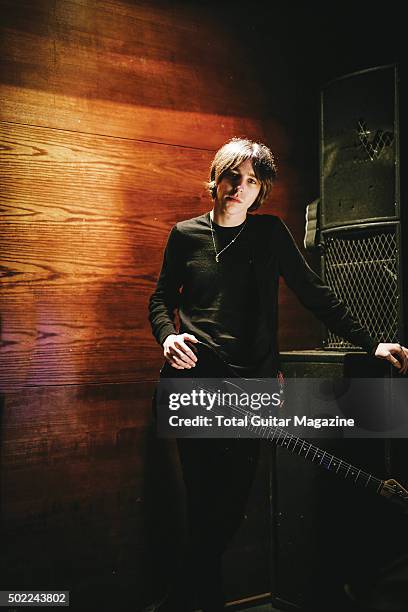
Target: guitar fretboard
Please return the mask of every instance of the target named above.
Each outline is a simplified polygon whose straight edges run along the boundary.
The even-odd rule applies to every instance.
[[[340,477],[346,480],[352,481],[356,485],[373,490],[374,492],[379,493],[384,485],[384,480],[375,477],[371,474],[364,471],[320,448],[302,438],[296,436],[284,429],[279,427],[255,426],[250,424],[251,422],[249,417],[248,429],[257,435],[255,437],[261,437],[274,442],[279,446],[286,448],[287,450],[323,467],[324,468],[335,473]],[[251,413],[242,407],[229,404],[228,407],[235,416],[242,418],[246,416],[250,417]]]
[[[305,458],[313,463],[321,465],[324,468],[337,474],[344,479],[352,481],[357,485],[379,492],[383,485],[383,481],[324,450],[318,447],[304,439],[297,437],[282,429],[278,428],[270,428],[266,435],[262,436],[274,441],[278,445],[285,448],[289,451]]]
[[[262,437],[269,440],[295,454],[336,474],[340,477],[361,487],[369,489],[393,501],[402,502],[406,512],[408,507],[408,491],[393,479],[382,480],[320,448],[307,440],[294,435],[284,428],[267,425],[254,425],[250,417],[254,415],[243,406],[229,404],[226,408],[230,411],[229,416],[233,415],[240,418],[248,417],[245,421],[247,429],[254,433],[255,437]],[[200,381],[210,377],[212,381],[229,379],[246,381],[235,374],[233,369],[212,349],[199,342],[195,347],[199,354],[198,365],[194,379],[194,389],[214,393],[214,390],[204,389]],[[166,361],[161,371],[161,378],[180,378],[190,379],[190,373],[184,370],[176,371]],[[232,385],[239,388],[239,384]]]

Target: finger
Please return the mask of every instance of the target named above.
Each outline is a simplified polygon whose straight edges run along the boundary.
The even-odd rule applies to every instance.
[[[185,369],[191,369],[192,366],[190,365],[185,361],[179,357],[177,356],[173,356],[173,359],[174,361],[180,368]]]
[[[178,362],[180,362],[184,365],[186,366],[193,367],[194,364],[190,358],[181,351],[175,347],[173,347],[169,350],[172,358],[177,358]]]
[[[175,342],[175,346],[179,348],[184,354],[188,356],[193,363],[192,362],[192,366],[197,361],[197,357],[196,356],[193,352],[184,341],[180,340],[176,341]]]
[[[399,367],[397,366],[399,370],[399,374],[404,374],[407,372],[408,364],[407,354],[405,348],[398,344],[390,349],[390,353],[398,357],[392,357],[397,360],[399,364]]]
[[[181,367],[174,362],[170,355],[165,355],[165,358],[169,365],[176,369],[185,369]]]
[[[400,370],[401,368],[401,363],[389,352],[387,356],[384,358],[387,360],[395,367]]]
[[[188,333],[183,333],[182,336],[184,340],[187,340],[195,343],[199,342],[197,338],[193,335]]]
[[[183,345],[179,342],[175,342],[173,347],[171,347],[171,351],[173,355],[175,355],[184,362],[192,367],[196,364],[195,363],[190,356],[187,354],[188,348],[187,346],[185,351]]]
[[[186,366],[176,357],[172,355],[169,355],[167,358],[168,363],[174,368],[177,369],[182,370],[180,369],[185,369]]]
[[[177,356],[173,354],[171,347],[168,347],[164,352],[164,356],[166,360],[169,364],[177,369],[181,369],[185,367],[180,363],[180,361],[178,358],[176,362],[176,358]]]
[[[174,369],[182,370],[185,368],[181,366],[180,366],[173,362],[170,362],[171,367],[175,368]]]
[[[408,368],[408,351],[405,347],[401,346],[400,347],[401,355],[402,359],[402,363],[401,374],[405,374],[407,372]]]
[[[177,351],[177,349],[173,349],[172,351],[171,349],[171,358],[179,365],[184,367],[185,368],[189,368],[193,367],[193,365],[190,359],[180,351]]]

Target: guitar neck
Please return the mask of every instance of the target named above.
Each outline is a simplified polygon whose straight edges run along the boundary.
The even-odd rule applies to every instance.
[[[256,437],[263,437],[299,456],[314,463],[361,487],[368,489],[404,506],[404,511],[407,512],[408,506],[408,491],[393,479],[384,480],[380,479],[318,447],[306,440],[296,436],[281,427],[261,426],[250,425],[250,418],[248,418],[246,426],[255,433]],[[224,379],[242,380],[233,371],[218,355],[214,350],[200,343],[198,365],[202,375],[196,374],[197,386],[206,392],[212,393],[212,390],[204,389],[198,381],[202,378]],[[179,376],[189,378],[190,374],[188,370],[175,371],[166,361],[161,371],[161,378],[171,378]],[[230,413],[238,417],[250,417],[251,413],[242,406],[229,404]],[[198,350],[198,344],[193,350]]]
[[[255,426],[250,424],[249,418],[247,428],[253,431],[257,437],[262,437],[274,442],[279,446],[286,448],[287,450],[304,458],[336,474],[340,477],[351,482],[360,487],[369,489],[380,494],[384,494],[386,481],[378,478],[318,447],[304,439],[296,436],[281,427],[261,426]],[[233,415],[240,417],[250,416],[250,412],[246,409],[229,403],[228,407]]]
[[[382,480],[320,448],[305,439],[296,436],[281,427],[263,426],[255,426],[250,423],[252,419],[248,418],[245,425],[254,432],[257,437],[263,437],[275,442],[279,446],[284,447],[289,451],[336,474],[341,478],[369,490],[398,503],[402,503],[405,513],[408,508],[408,491],[393,479]],[[201,374],[203,378],[207,377],[216,378],[239,380],[246,380],[239,377],[218,355],[215,351],[203,345],[200,350],[199,362],[202,366]],[[239,417],[251,416],[248,410],[241,406],[230,404],[229,408],[231,413]],[[175,375],[170,372],[170,376]]]
[[[281,427],[261,426],[248,425],[247,427],[255,433],[257,437],[262,437],[274,442],[279,446],[283,447],[287,450],[304,458],[330,471],[335,473],[340,477],[357,485],[371,490],[377,493],[381,493],[386,481],[378,478],[318,447],[304,439],[296,436]],[[229,407],[232,413],[241,417],[251,414],[246,410],[230,404]]]
[[[288,431],[280,427],[273,427],[248,425],[248,428],[254,432],[256,436],[265,438],[293,453],[298,455],[336,474],[340,477],[351,482],[356,485],[370,490],[402,506],[406,513],[408,506],[408,492],[400,483],[393,479],[382,480],[369,473],[362,470],[309,442],[305,439],[295,436]],[[243,416],[242,408],[230,406],[232,412],[238,415]]]
[[[281,428],[268,428],[266,438],[274,442],[279,446],[283,447],[287,450],[323,467],[329,471],[336,473],[339,477],[352,482],[357,485],[374,491],[380,493],[385,481],[381,480],[324,450],[318,447],[306,440],[293,435]]]

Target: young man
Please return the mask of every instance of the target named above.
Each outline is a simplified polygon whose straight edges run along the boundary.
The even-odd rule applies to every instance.
[[[209,188],[213,206],[209,213],[176,224],[170,234],[157,287],[150,300],[150,320],[154,336],[163,347],[165,360],[177,371],[196,368],[197,358],[191,346],[200,341],[214,350],[239,374],[246,377],[270,377],[276,374],[278,367],[277,326],[279,276],[283,277],[302,303],[333,331],[377,357],[389,360],[402,374],[408,370],[408,350],[398,344],[378,343],[350,314],[344,305],[308,266],[284,223],[274,215],[247,215],[258,209],[269,193],[276,176],[273,154],[265,145],[244,139],[233,138],[217,151],[211,166]],[[258,440],[185,439],[178,442],[186,489],[191,531],[191,564],[194,574],[188,580],[195,581],[202,609],[206,612],[217,612],[223,608],[221,580],[221,555],[238,526],[244,513],[246,497],[253,478],[259,446]],[[188,603],[179,603],[165,609],[190,610]],[[177,308],[181,327],[176,330],[173,315]]]

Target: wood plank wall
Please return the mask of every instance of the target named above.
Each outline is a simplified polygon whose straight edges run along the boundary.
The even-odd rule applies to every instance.
[[[182,527],[177,494],[182,485],[162,461],[178,462],[171,444],[155,442],[151,431],[150,398],[161,360],[160,350],[152,339],[146,317],[147,300],[155,284],[167,235],[175,221],[200,214],[210,207],[204,184],[214,150],[233,134],[263,139],[278,151],[281,178],[266,209],[293,219],[305,192],[290,159],[290,141],[286,127],[273,114],[245,50],[226,21],[214,19],[213,9],[183,3],[70,0],[1,0],[1,46],[0,50],[1,294],[1,513],[3,526],[1,588],[69,588],[74,592],[73,609],[105,609],[107,594],[98,592],[103,583],[113,596],[138,606],[161,587]],[[230,598],[257,593],[267,588],[265,535],[267,524],[265,457],[253,495],[252,511],[227,569]],[[283,340],[298,337],[289,320],[295,305],[284,297]],[[167,540],[154,547],[157,537],[148,530],[153,518],[169,526]],[[253,568],[251,580],[244,580],[245,568],[235,560],[241,557]]]

